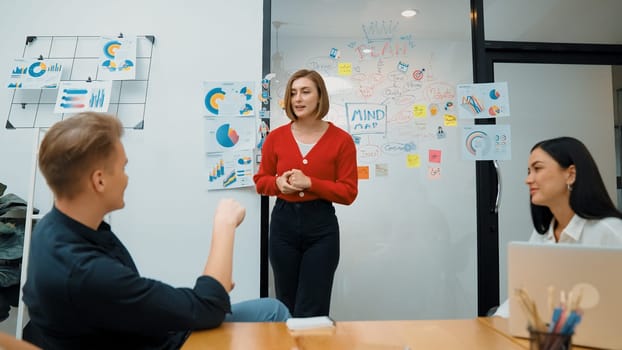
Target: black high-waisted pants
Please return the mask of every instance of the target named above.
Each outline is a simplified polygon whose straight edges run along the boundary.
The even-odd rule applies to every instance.
[[[334,275],[339,261],[339,228],[333,203],[323,200],[316,200],[305,202],[288,202],[281,199],[277,199],[271,215],[269,246],[269,256],[274,274],[276,297],[286,305],[293,317],[328,316]]]

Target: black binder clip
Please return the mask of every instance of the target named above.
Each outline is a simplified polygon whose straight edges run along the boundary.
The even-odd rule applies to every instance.
[[[89,76],[86,81],[88,83],[92,82],[92,80],[90,76]]]
[[[38,58],[38,60],[44,60],[44,59],[43,55],[40,54]]]
[[[124,36],[122,32],[120,32],[120,35],[119,33],[118,38],[124,38]]]
[[[22,109],[26,109],[26,103],[21,103],[21,105]]]

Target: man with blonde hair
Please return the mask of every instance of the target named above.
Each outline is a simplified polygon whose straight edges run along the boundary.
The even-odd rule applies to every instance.
[[[45,349],[175,349],[181,346],[191,330],[218,327],[223,321],[284,321],[290,316],[285,306],[274,299],[259,299],[231,305],[228,294],[232,288],[232,259],[235,230],[244,219],[245,209],[236,200],[224,199],[218,205],[214,216],[211,248],[202,276],[198,277],[193,288],[175,288],[159,281],[140,276],[130,254],[103,219],[107,213],[124,207],[124,192],[129,180],[124,170],[128,160],[121,139],[123,127],[115,116],[87,111],[54,124],[46,133],[39,150],[39,167],[55,197],[54,208],[36,225],[32,239],[27,281],[24,287],[24,302],[28,306],[30,321],[24,331],[25,339]]]

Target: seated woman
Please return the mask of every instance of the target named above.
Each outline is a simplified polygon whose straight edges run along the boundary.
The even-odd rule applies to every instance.
[[[614,205],[606,190],[605,186],[595,161],[586,147],[581,141],[571,137],[560,137],[538,142],[532,147],[528,163],[528,174],[525,182],[529,188],[531,213],[534,229],[529,241],[535,243],[564,243],[588,245],[622,247],[622,214]],[[494,311],[495,316],[509,317],[508,299],[496,309],[491,309],[490,314]]]
[[[597,166],[586,146],[579,140],[569,137],[560,137],[539,142],[532,148],[528,163],[528,174],[525,182],[529,187],[531,202],[531,212],[534,228],[529,242],[544,243],[576,243],[585,245],[622,246],[622,214],[614,205],[607,192]]]

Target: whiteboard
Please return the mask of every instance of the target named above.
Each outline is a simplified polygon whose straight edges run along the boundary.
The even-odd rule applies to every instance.
[[[454,114],[456,108],[445,110],[448,102],[454,103],[455,85],[472,81],[470,42],[415,39],[407,33],[398,32],[390,39],[371,43],[362,31],[359,38],[288,38],[286,26],[280,29],[279,46],[284,64],[282,71],[275,68],[277,76],[271,87],[272,128],[288,121],[279,107],[289,75],[300,68],[314,69],[322,74],[329,90],[331,107],[326,119],[355,135],[359,167],[365,167],[370,179],[359,179],[359,196],[351,206],[336,205],[341,232],[341,257],[335,278],[330,315],[338,320],[471,318],[476,316],[476,243],[475,162],[462,160],[459,146],[460,124],[473,125],[473,120],[458,121],[455,126],[447,126],[445,114]],[[373,53],[365,54],[362,49],[370,47]],[[330,57],[334,50],[338,50],[339,57]],[[444,132],[439,138],[439,126]],[[357,130],[354,125],[364,125]]]

